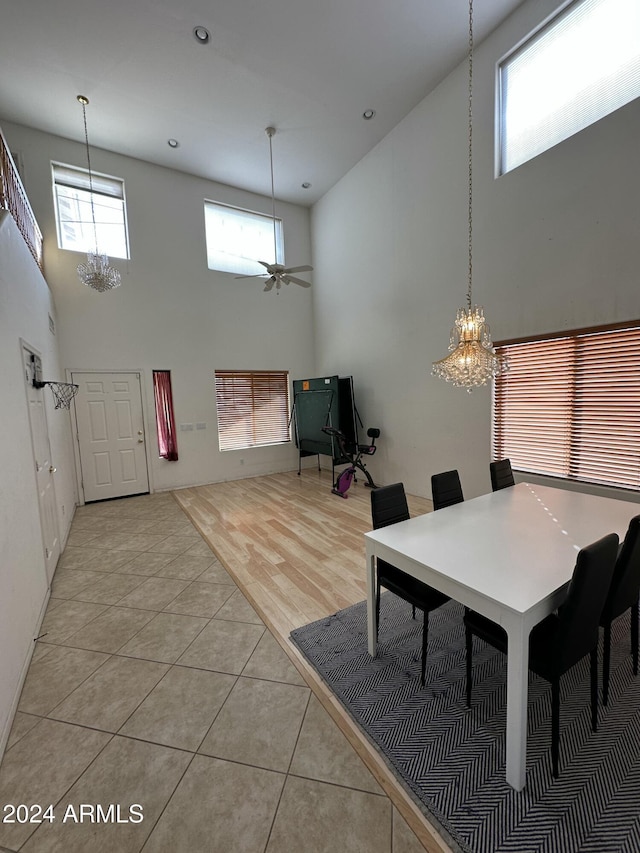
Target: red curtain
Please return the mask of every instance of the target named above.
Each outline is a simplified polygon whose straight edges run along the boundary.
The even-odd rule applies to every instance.
[[[170,371],[153,371],[153,376],[159,456],[170,461],[178,461],[175,421],[173,403]]]

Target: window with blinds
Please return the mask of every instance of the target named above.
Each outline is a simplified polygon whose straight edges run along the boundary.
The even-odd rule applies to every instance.
[[[90,181],[88,170],[52,162],[52,173],[58,241],[58,248],[81,252],[95,251],[96,247],[110,257],[129,258],[129,254],[124,183],[122,179],[92,172]]]
[[[563,6],[562,10],[498,64],[499,98],[499,173],[504,174],[545,151],[640,96],[640,3],[636,0],[577,0]]]
[[[495,379],[492,442],[493,458],[510,458],[513,469],[574,480],[640,490],[640,322],[623,327],[578,331],[561,336],[496,345],[496,352],[509,358],[510,370]]]
[[[287,371],[247,371],[215,370],[215,382],[219,443],[219,450],[234,450],[283,443],[290,440],[289,421],[289,376]]]

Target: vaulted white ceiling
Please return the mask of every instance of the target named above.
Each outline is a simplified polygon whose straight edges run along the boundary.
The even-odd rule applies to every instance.
[[[273,141],[276,196],[305,205],[315,202],[430,92],[465,57],[468,47],[468,0],[153,0],[7,0],[0,21],[0,127],[4,119],[80,141],[84,140],[81,108],[75,99],[78,93],[90,97],[87,113],[90,143],[95,146],[268,195],[270,186],[267,125],[278,129]],[[523,0],[475,0],[474,23],[476,43],[488,35]],[[210,44],[199,44],[192,35],[198,24],[211,32]],[[370,108],[377,114],[368,122],[361,115]],[[179,148],[169,148],[168,138],[178,139]]]

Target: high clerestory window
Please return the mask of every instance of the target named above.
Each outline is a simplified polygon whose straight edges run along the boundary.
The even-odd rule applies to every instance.
[[[265,267],[257,262],[262,261],[269,263],[284,263],[284,248],[282,220],[275,218],[275,259],[274,255],[274,219],[270,216],[210,201],[205,201],[205,224],[208,268],[248,276],[266,274]]]
[[[636,0],[575,0],[564,7],[498,64],[498,121],[499,173],[504,174],[536,156],[640,96],[640,2]]]
[[[95,251],[97,245],[100,252],[116,258],[129,258],[129,251],[124,183],[122,179],[97,173],[92,170],[90,183],[88,170],[52,162],[53,185],[58,241],[58,248],[80,252]],[[95,233],[93,220],[95,214]]]
[[[566,479],[614,486],[640,491],[640,321],[623,327],[581,330],[543,338],[497,344],[495,351],[508,357],[510,369],[495,380],[492,447],[493,459],[510,458],[513,469]]]

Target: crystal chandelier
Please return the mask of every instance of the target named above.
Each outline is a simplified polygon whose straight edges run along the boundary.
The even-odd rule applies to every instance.
[[[83,95],[78,95],[77,100],[82,105],[89,180],[90,200],[95,246],[95,251],[87,252],[87,262],[78,265],[77,272],[81,282],[87,286],[101,293],[115,288],[121,285],[121,273],[115,268],[110,266],[108,257],[98,249],[93,190],[93,180],[91,168],[86,113],[86,107],[89,103],[89,99]]]
[[[469,1],[469,68],[468,91],[468,275],[467,308],[458,310],[455,322],[450,334],[449,355],[432,364],[432,374],[458,387],[466,387],[469,393],[473,387],[484,385],[493,378],[509,369],[506,360],[496,355],[493,346],[489,327],[485,320],[483,308],[472,304],[472,125],[473,55],[473,0]]]

